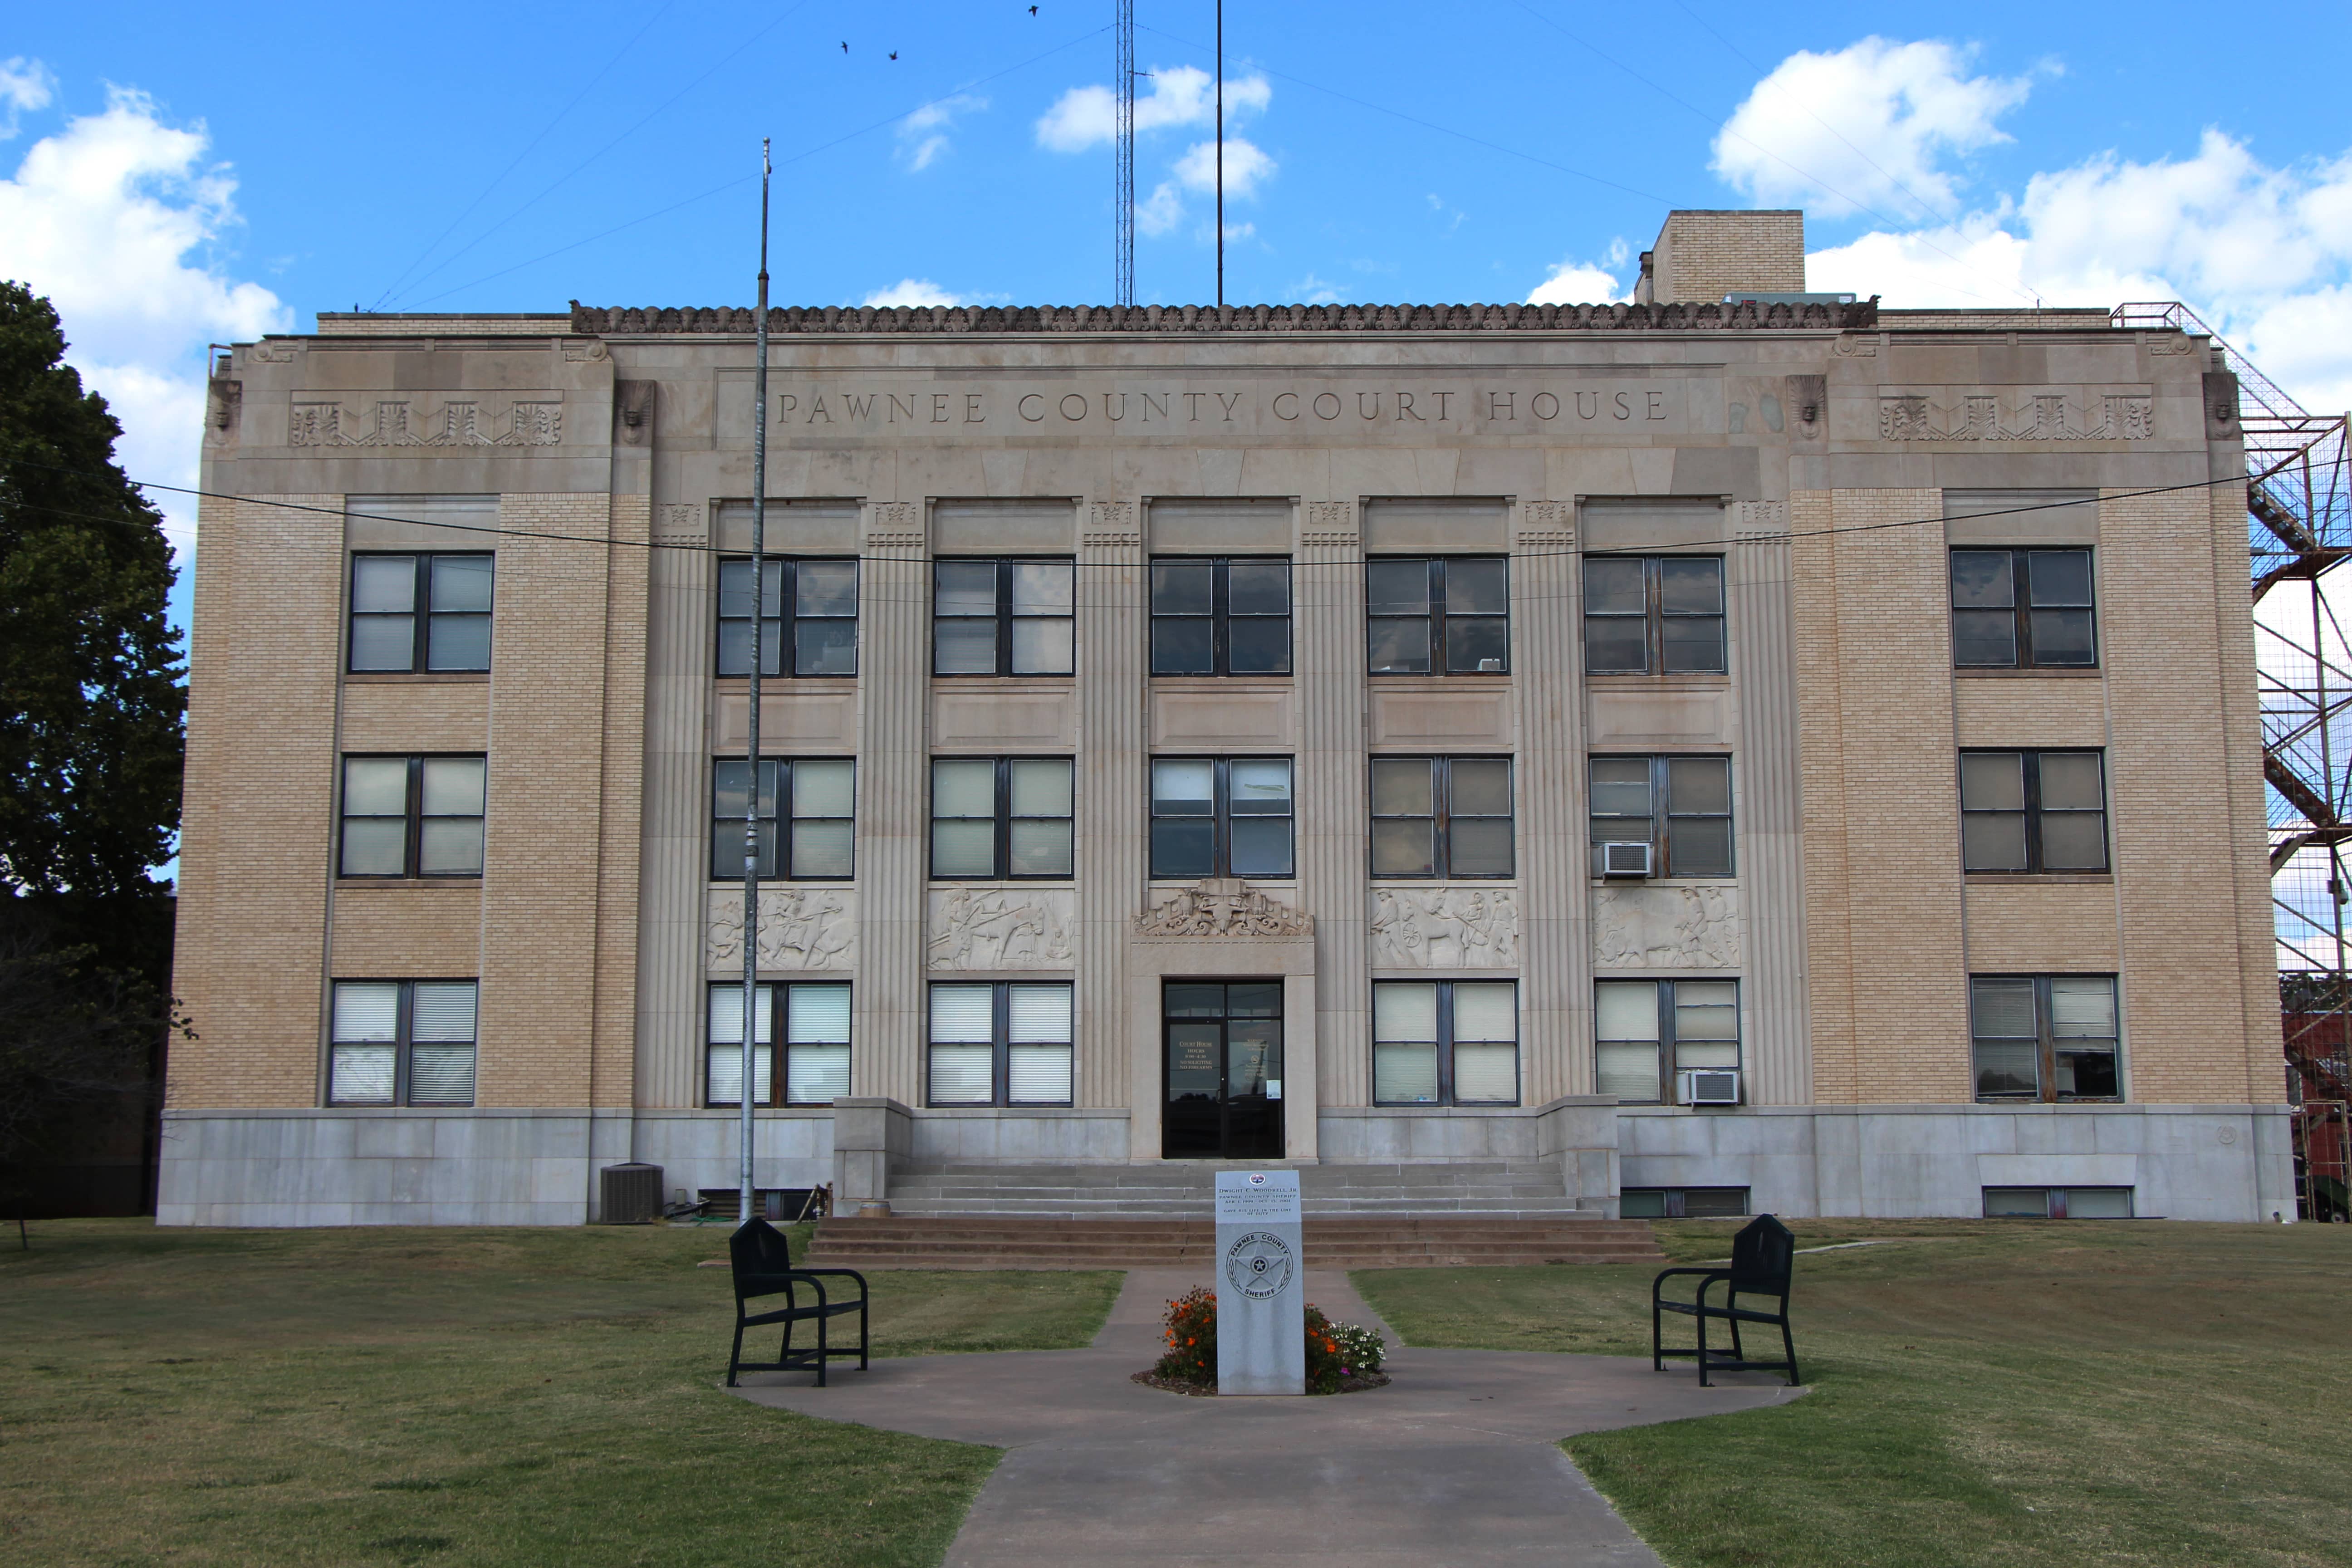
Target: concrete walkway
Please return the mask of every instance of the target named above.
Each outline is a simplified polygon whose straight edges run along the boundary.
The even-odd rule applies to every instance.
[[[868,1372],[835,1371],[822,1392],[804,1375],[762,1374],[737,1392],[753,1402],[822,1417],[1008,1448],[949,1551],[947,1568],[1218,1563],[1227,1568],[1420,1568],[1509,1564],[1654,1568],[1659,1563],[1557,1447],[1567,1435],[1780,1404],[1799,1394],[1759,1375],[1702,1390],[1688,1364],[1662,1374],[1634,1358],[1402,1348],[1339,1271],[1308,1270],[1307,1298],[1335,1319],[1381,1327],[1390,1345],[1391,1386],[1351,1395],[1286,1399],[1186,1398],[1129,1381],[1158,1357],[1164,1302],[1209,1279],[1207,1269],[1131,1270],[1104,1328],[1087,1350],[877,1359]]]

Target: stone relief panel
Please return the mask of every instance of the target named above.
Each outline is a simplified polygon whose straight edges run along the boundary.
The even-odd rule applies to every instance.
[[[2147,440],[2154,437],[2152,395],[2147,393],[2092,393],[2079,398],[2061,393],[2033,394],[2012,399],[1993,394],[1959,393],[1944,405],[1923,394],[1895,394],[1881,389],[1879,439],[1895,441],[1916,440],[1943,442],[1990,441]]]
[[[1207,879],[1136,918],[1135,934],[1147,938],[1193,937],[1310,937],[1315,925],[1311,916],[1275,900],[1238,879]]]
[[[1477,968],[1517,966],[1519,917],[1515,889],[1458,887],[1384,887],[1372,889],[1371,953],[1375,967]]]
[[[847,971],[855,967],[856,952],[856,891],[848,887],[812,886],[804,887],[762,887],[759,898],[758,945],[760,970]],[[707,969],[740,972],[743,942],[742,900],[740,889],[714,889],[709,891],[706,951]]]
[[[929,908],[929,967],[935,969],[995,970],[1031,967],[1068,968],[1073,962],[1072,931],[1075,921],[1075,891],[1062,889],[981,889],[960,887],[930,891]]]
[[[1595,963],[1600,968],[1683,969],[1737,969],[1740,963],[1740,913],[1738,890],[1734,885],[1607,887],[1594,889],[1592,921]]]
[[[452,398],[427,414],[415,399],[375,401],[370,412],[355,415],[339,400],[292,402],[288,445],[298,447],[460,447],[553,446],[561,443],[562,405],[560,399],[541,401],[514,400],[503,414],[486,413],[478,401]]]

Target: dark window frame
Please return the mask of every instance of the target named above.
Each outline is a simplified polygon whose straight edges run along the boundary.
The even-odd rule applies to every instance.
[[[923,1066],[925,1107],[968,1109],[1028,1107],[1066,1108],[1075,1105],[1076,1013],[1074,983],[1054,979],[982,981],[934,978],[928,980],[924,994],[925,1058]],[[1070,1039],[1060,1044],[1069,1054],[1070,1097],[1055,1100],[1013,1100],[1011,1092],[1011,996],[1015,985],[1056,986],[1070,994]],[[974,1042],[937,1042],[933,1037],[932,992],[941,986],[989,986],[992,991],[992,1096],[986,1103],[973,1100],[937,1100],[933,1094],[932,1052],[939,1044],[978,1044]]]
[[[1074,676],[1076,662],[1076,558],[1046,554],[941,556],[932,558],[932,608],[931,675],[936,679],[999,679],[1011,677],[1052,679]],[[942,566],[988,564],[995,567],[995,609],[992,616],[940,615],[939,609],[939,569]],[[947,671],[940,668],[938,629],[942,621],[976,623],[989,620],[994,626],[995,668],[992,671]],[[1016,624],[1056,620],[1069,623],[1071,631],[1071,668],[1067,669],[1020,671],[1013,668]],[[1013,606],[1015,569],[1024,565],[1054,565],[1067,568],[1071,574],[1071,612],[1066,615],[1016,614]]]
[[[855,757],[761,757],[758,769],[775,782],[761,796],[772,808],[757,812],[764,846],[758,879],[761,882],[844,883],[855,881],[856,761]],[[799,816],[789,810],[792,769],[803,763],[846,763],[851,769],[851,810],[847,816]],[[740,757],[714,757],[710,782],[711,824],[709,868],[711,880],[740,882],[743,818],[741,813],[719,813],[720,769],[743,769],[748,760]],[[793,868],[793,857],[792,826],[800,822],[848,823],[850,829],[851,857],[849,869],[837,874],[803,874]],[[721,870],[721,845],[726,842],[732,852],[732,868]]]
[[[2121,1039],[2121,1001],[2118,976],[2111,973],[1996,973],[1969,974],[1969,994],[1972,1098],[1976,1102],[2017,1104],[2122,1103],[2126,1101]],[[1985,984],[2032,984],[2033,990],[2037,1083],[2032,1092],[1985,1091],[1978,1049],[1984,1041],[2021,1041],[2025,1036],[1987,1036],[1980,1031],[1978,1015],[1978,985]],[[2109,1036],[2057,1037],[2051,986],[2056,980],[2105,980],[2115,1033]],[[2060,1038],[2105,1043],[2105,1052],[2073,1047],[2072,1054],[2088,1056],[2105,1055],[2115,1087],[2113,1094],[2059,1093],[2057,1065]]]
[[[1295,879],[1297,871],[1298,770],[1296,756],[1285,754],[1150,754],[1145,770],[1148,880],[1185,881],[1241,876],[1278,881]],[[1234,763],[1282,763],[1287,770],[1289,811],[1283,813],[1244,813],[1244,817],[1260,821],[1280,820],[1288,826],[1288,868],[1284,873],[1232,871],[1232,805],[1230,773]],[[1213,766],[1212,810],[1204,818],[1212,824],[1211,868],[1205,871],[1160,869],[1156,826],[1160,822],[1196,822],[1205,819],[1195,814],[1160,813],[1155,782],[1158,764],[1164,763],[1207,763]]]
[[[1960,797],[1963,872],[1971,875],[2100,875],[2111,872],[2113,862],[2105,752],[2098,748],[1969,748],[1961,749]],[[2095,758],[2099,771],[2100,804],[2095,809],[2074,807],[2050,808],[2043,805],[2041,784],[2042,760],[2051,755]],[[1968,863],[1967,823],[1972,817],[2022,816],[2027,864],[2023,867],[1973,867]],[[2042,825],[2045,815],[2098,818],[2101,851],[2100,863],[2096,866],[2052,868],[2046,865]],[[2021,808],[1970,806],[1968,802],[1965,762],[1970,756],[2018,757],[2022,783]]]
[[[1374,826],[1370,876],[1380,880],[1508,880],[1516,878],[1517,774],[1514,756],[1507,754],[1393,755],[1383,753],[1370,757],[1367,776],[1371,795],[1370,820]],[[1504,815],[1461,813],[1465,820],[1507,823],[1510,867],[1498,872],[1463,872],[1453,869],[1452,784],[1454,766],[1460,763],[1501,763],[1506,770],[1509,810]],[[1427,821],[1433,824],[1433,869],[1428,872],[1383,870],[1378,866],[1378,825],[1384,821]],[[1379,810],[1376,777],[1382,763],[1418,763],[1430,766],[1433,812],[1426,816],[1411,813],[1383,813]]]
[[[326,1077],[321,1100],[326,1106],[358,1106],[385,1108],[470,1108],[479,1100],[480,981],[475,976],[423,977],[391,980],[339,976],[329,983]],[[466,1045],[473,1054],[471,1071],[473,1092],[465,1101],[414,1099],[413,1051],[418,1043],[415,1038],[415,993],[418,985],[468,985],[474,987],[474,1026],[468,1041],[425,1041],[426,1045]],[[344,1041],[335,1037],[335,993],[344,985],[386,985],[397,987],[394,1040],[391,1041]],[[341,1100],[334,1095],[334,1052],[342,1046],[378,1046],[391,1044],[394,1051],[394,1081],[392,1100]]]
[[[1631,823],[1647,821],[1653,854],[1652,879],[1680,879],[1712,880],[1736,880],[1738,873],[1738,815],[1737,781],[1732,752],[1690,752],[1652,753],[1592,753],[1587,757],[1589,873],[1595,879],[1602,877],[1600,846],[1604,842],[1640,842],[1640,836],[1620,836],[1605,840],[1598,837],[1598,823],[1606,820]],[[1646,817],[1599,811],[1592,806],[1592,771],[1595,763],[1646,763],[1649,766],[1650,810]],[[1722,812],[1675,811],[1671,794],[1672,763],[1696,761],[1720,762],[1725,771],[1726,809]],[[1727,862],[1722,870],[1684,870],[1675,865],[1673,824],[1676,821],[1722,821],[1726,824]]]
[[[1383,985],[1433,985],[1436,988],[1435,1042],[1436,1060],[1436,1099],[1433,1100],[1384,1100],[1377,1098],[1380,1079],[1377,1053],[1382,1045],[1419,1045],[1426,1042],[1381,1040],[1379,1037],[1375,995],[1371,1047],[1375,1055],[1370,1075],[1375,1106],[1406,1108],[1447,1107],[1508,1108],[1524,1104],[1526,1094],[1526,1047],[1522,987],[1518,977],[1507,975],[1489,978],[1474,976],[1421,980],[1394,975],[1371,982],[1375,993]],[[1500,984],[1509,986],[1512,994],[1514,1095],[1509,1100],[1460,1100],[1456,1093],[1454,992],[1456,984]],[[1471,1046],[1493,1045],[1500,1042],[1473,1040]]]
[[[484,875],[484,867],[469,871],[425,871],[422,867],[424,825],[427,821],[475,821],[483,824],[485,868],[487,859],[487,752],[345,752],[338,757],[335,870],[338,880],[372,881],[479,881]],[[394,762],[406,763],[403,868],[399,872],[352,871],[346,868],[347,826],[351,821],[387,821],[389,814],[352,814],[349,809],[349,764],[354,762]],[[424,777],[426,763],[442,761],[478,761],[483,764],[484,790],[483,811],[479,814],[425,813]]]
[[[1154,678],[1288,678],[1294,673],[1295,585],[1291,558],[1284,555],[1159,555],[1147,562],[1150,628],[1149,667]],[[1249,565],[1281,564],[1285,573],[1285,609],[1278,615],[1261,612],[1235,612],[1231,609],[1230,568],[1236,563]],[[1280,669],[1233,669],[1231,634],[1234,620],[1265,623],[1280,620],[1283,626],[1283,657]],[[1160,670],[1160,636],[1162,622],[1193,623],[1205,621],[1211,625],[1212,667],[1206,670]],[[1213,570],[1212,610],[1205,614],[1185,611],[1162,611],[1159,606],[1159,569],[1164,566],[1211,566]]]
[[[1428,569],[1428,611],[1424,614],[1384,614],[1372,610],[1368,590],[1366,609],[1368,672],[1371,679],[1504,678],[1511,674],[1510,640],[1510,556],[1496,552],[1465,552],[1446,554],[1370,555],[1364,560],[1367,574],[1373,566],[1421,561]],[[1499,612],[1454,612],[1446,601],[1445,573],[1450,563],[1500,563],[1504,574],[1504,609]],[[1373,632],[1381,623],[1417,620],[1427,622],[1430,651],[1429,668],[1420,670],[1369,668]],[[1500,622],[1503,628],[1501,668],[1453,670],[1448,655],[1448,625],[1452,619]]]
[[[1590,564],[1597,561],[1639,561],[1643,566],[1643,609],[1638,613],[1594,610],[1588,584],[1583,600],[1581,655],[1588,677],[1649,676],[1728,676],[1728,604],[1726,558],[1721,554],[1701,552],[1643,554],[1629,552],[1598,552],[1585,554],[1580,564],[1589,583]],[[1716,569],[1717,608],[1712,612],[1670,611],[1664,607],[1664,564],[1695,561],[1711,562]],[[1641,668],[1597,668],[1591,658],[1593,622],[1627,622],[1637,619],[1643,622],[1644,661]],[[1667,668],[1665,629],[1668,621],[1701,622],[1717,622],[1716,661],[1712,667]]]
[[[2092,1184],[2053,1185],[2021,1184],[1980,1187],[1983,1217],[1990,1219],[2039,1217],[2051,1220],[2084,1219],[2137,1219],[2137,1186]],[[2125,1213],[2119,1215],[2074,1215],[2070,1211],[2074,1204],[2074,1194],[2080,1193],[2123,1194]],[[2039,1193],[2044,1210],[2039,1216],[1996,1211],[1996,1194],[2014,1194]]]
[[[1625,1187],[1621,1192],[1621,1216],[1627,1219],[1697,1217],[1702,1218],[1746,1217],[1751,1211],[1752,1188],[1745,1186],[1684,1186],[1680,1187]],[[1713,1201],[1703,1203],[1697,1215],[1691,1215],[1689,1198],[1703,1194]],[[1724,1194],[1736,1194],[1736,1202],[1723,1203]],[[1643,1200],[1657,1199],[1654,1205]]]
[[[859,662],[859,624],[862,615],[862,563],[857,556],[812,554],[768,555],[761,557],[767,568],[779,574],[777,616],[760,615],[762,677],[795,679],[856,679]],[[798,607],[798,572],[808,563],[848,564],[852,574],[852,608],[847,615],[803,615]],[[847,623],[851,627],[849,668],[843,670],[802,670],[799,667],[799,626],[803,620],[831,624]],[[747,679],[749,659],[742,660],[743,668],[729,668],[729,627],[750,625],[752,616],[727,613],[730,574],[747,572],[751,563],[749,555],[720,557],[717,574],[718,603],[714,666],[719,679]],[[791,651],[793,668],[783,668],[786,649]]]
[[[2081,545],[2022,546],[1957,545],[1948,551],[1948,605],[1952,620],[1954,668],[1963,669],[2095,669],[2101,667],[2095,550]],[[2009,559],[2012,657],[2007,659],[1961,659],[1957,617],[1962,614],[1996,612],[2004,606],[1967,606],[1958,603],[1959,557],[1966,555],[2006,555]],[[2038,605],[2032,603],[2031,559],[2046,553],[2084,556],[2084,574],[2088,588],[2086,604]],[[2042,658],[2035,651],[2032,617],[2036,608],[2053,611],[2080,610],[2088,619],[2090,652],[2086,659]]]
[[[755,1108],[799,1104],[830,1104],[830,1100],[790,1099],[790,1055],[796,1047],[833,1048],[829,1042],[796,1042],[789,1039],[790,993],[796,988],[835,988],[850,993],[850,1039],[840,1046],[850,1052],[850,1068],[854,1089],[856,1067],[854,980],[813,976],[798,979],[761,980],[755,989],[753,1006],[758,1007],[758,992],[766,991],[770,1059],[765,1096],[754,1100]],[[740,1098],[721,1100],[711,1096],[710,1061],[714,1053],[724,1050],[740,1053],[741,1041],[719,1042],[710,1038],[710,998],[720,990],[741,992],[741,981],[707,982],[703,1017],[704,1054],[701,1092],[705,1108],[740,1109]],[[744,1022],[753,1036],[756,1060],[758,1020],[748,1016]]]
[[[344,642],[344,669],[350,674],[486,674],[492,667],[488,638],[496,609],[496,551],[430,551],[366,550],[350,552],[346,574],[347,609]],[[481,559],[491,563],[491,605],[480,611],[436,610],[433,606],[432,565],[437,559]],[[404,559],[415,562],[415,584],[409,610],[403,612],[362,611],[358,606],[358,577],[361,562]],[[361,621],[399,619],[410,620],[410,662],[405,666],[362,668],[355,662]],[[435,623],[459,619],[485,624],[485,655],[482,664],[437,666],[431,659]]]
[[[1598,1084],[1598,1053],[1601,1047],[1611,1044],[1648,1044],[1655,1046],[1658,1058],[1656,1093],[1652,1100],[1623,1100],[1622,1103],[1679,1105],[1676,1091],[1680,1071],[1735,1071],[1739,1074],[1740,1105],[1750,1104],[1743,1013],[1746,1004],[1738,976],[1716,974],[1687,974],[1676,976],[1603,975],[1594,977],[1595,1013],[1596,1080]],[[1732,1045],[1738,1059],[1731,1068],[1681,1068],[1676,1058],[1683,1042],[1676,1031],[1679,987],[1685,984],[1729,984],[1732,988],[1731,1012],[1734,1034],[1728,1042],[1701,1038],[1687,1042],[1696,1047]],[[1652,986],[1658,1016],[1658,1033],[1654,1041],[1637,1042],[1601,1037],[1598,1023],[1599,987],[1604,984],[1647,984]]]
[[[929,880],[976,884],[995,881],[1069,881],[1075,877],[1076,800],[1076,758],[1068,754],[1039,753],[996,755],[934,754],[929,760],[932,770],[927,776],[930,828],[927,837],[927,867]],[[938,814],[936,768],[939,763],[985,763],[994,764],[992,822],[993,837],[992,875],[942,873],[938,868],[936,825],[941,821],[973,822],[979,817],[940,817]],[[1013,764],[1028,762],[1058,762],[1070,770],[1071,810],[1067,817],[1025,814],[1016,818],[1011,808]],[[1069,868],[1053,872],[1015,872],[1011,869],[1012,826],[1015,820],[1067,822],[1071,845]]]

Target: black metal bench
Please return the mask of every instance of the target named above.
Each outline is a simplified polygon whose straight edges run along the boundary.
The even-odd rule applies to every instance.
[[[825,1386],[828,1359],[856,1354],[860,1371],[868,1366],[868,1306],[866,1280],[851,1269],[793,1268],[786,1237],[763,1219],[755,1218],[739,1226],[730,1239],[730,1264],[737,1303],[737,1320],[726,1386],[735,1387],[740,1372],[815,1370],[817,1387]],[[762,1363],[741,1361],[743,1334],[747,1327],[782,1324],[782,1346],[776,1361]],[[856,1312],[859,1329],[855,1349],[833,1346],[829,1335],[830,1320]],[[834,1300],[824,1280],[838,1278],[856,1281],[856,1299]],[[814,1323],[816,1343],[797,1350],[792,1345],[796,1324]],[[787,1306],[751,1311],[750,1302],[778,1294],[786,1295]],[[807,1305],[800,1300],[803,1289],[814,1298]]]
[[[1673,1268],[1657,1274],[1653,1285],[1654,1370],[1662,1370],[1664,1357],[1695,1357],[1702,1386],[1710,1386],[1710,1371],[1785,1371],[1791,1387],[1799,1383],[1797,1364],[1788,1315],[1794,1252],[1794,1237],[1775,1216],[1764,1214],[1741,1229],[1735,1238],[1729,1268]],[[1741,1324],[1779,1326],[1786,1359],[1778,1361],[1747,1360],[1741,1342]],[[1670,1312],[1696,1319],[1697,1342],[1695,1349],[1667,1349],[1662,1345],[1662,1315]],[[1690,1300],[1667,1300],[1661,1291],[1664,1281],[1678,1276],[1698,1276],[1696,1296]],[[1708,1348],[1707,1322],[1722,1321],[1730,1326],[1731,1348],[1728,1352]],[[1777,1310],[1761,1310],[1738,1305],[1741,1296],[1777,1299]],[[1727,1287],[1720,1305],[1707,1302],[1708,1290],[1718,1282]]]

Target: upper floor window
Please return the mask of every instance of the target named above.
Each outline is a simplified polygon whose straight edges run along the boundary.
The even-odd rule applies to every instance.
[[[1515,982],[1380,982],[1373,984],[1374,1100],[1379,1104],[1514,1104],[1519,1100]]]
[[[1286,674],[1291,671],[1291,601],[1290,562],[1281,559],[1156,559],[1151,564],[1151,670],[1154,675],[1220,675]]]
[[[934,563],[934,673],[940,675],[1058,675],[1074,671],[1074,563],[1067,560],[941,560]]]
[[[2086,549],[1967,549],[1949,552],[1955,665],[1966,668],[2090,668],[2097,664],[2091,551]]]
[[[2108,866],[2102,752],[2087,751],[2042,752],[1969,751],[1960,753],[1963,866],[1969,872],[2105,871]]]
[[[1587,674],[1719,674],[1727,671],[1723,563],[1720,557],[1681,555],[1642,557],[1593,555],[1584,559],[1585,650]]]
[[[472,981],[336,981],[332,986],[328,1100],[333,1105],[471,1106],[475,1098],[478,982]]]
[[[476,756],[347,756],[343,758],[339,872],[341,877],[479,877],[484,869],[486,757]]]
[[[1217,877],[1287,878],[1294,874],[1292,763],[1281,758],[1155,758],[1151,764],[1150,877],[1165,880]]]
[[[1506,557],[1376,558],[1366,563],[1370,671],[1374,674],[1503,674],[1508,671],[1508,575]]]
[[[1073,763],[1068,757],[1040,758],[939,758],[932,761],[932,877],[941,879],[999,879],[1023,878],[1067,878],[1073,874]]]
[[[2120,1098],[2116,979],[2107,975],[1972,976],[1971,1012],[1977,1099],[2023,1100],[2045,1102]]]
[[[938,983],[930,985],[928,1102],[932,1105],[1066,1105],[1072,1103],[1072,986],[1066,983]]]
[[[1730,980],[1598,981],[1594,989],[1598,1090],[1630,1102],[1687,1103],[1689,1074],[1735,1072],[1740,1066],[1738,983]]]
[[[785,1042],[781,1087],[787,1104],[828,1103],[850,1093],[851,985],[842,982],[814,982],[758,985],[755,991],[752,1070],[755,1105],[775,1104],[778,1084],[773,1044],[780,1031]],[[706,1058],[706,1104],[740,1106],[743,1069],[742,986],[739,984],[711,985],[709,989]]]
[[[1511,759],[1493,757],[1434,758],[1375,757],[1370,764],[1372,798],[1371,872],[1376,877],[1445,878],[1506,878],[1514,873]]]
[[[848,759],[761,760],[757,806],[757,876],[763,879],[848,879],[853,876],[855,762]],[[749,762],[740,758],[714,763],[711,837],[711,874],[714,879],[740,879],[743,872]]]
[[[352,556],[349,669],[355,672],[404,671],[484,672],[489,668],[494,556],[487,552],[457,553],[363,553]]]
[[[1651,845],[1649,876],[1727,878],[1734,875],[1730,758],[1718,755],[1666,755],[1647,757],[1595,757],[1590,760],[1591,872],[1598,877],[1612,872],[1603,847],[1616,842]]]
[[[858,574],[855,559],[763,558],[763,585],[759,596],[761,665],[762,675],[855,676],[857,667]],[[740,677],[749,673],[752,634],[751,561],[739,558],[719,563],[718,674]]]

